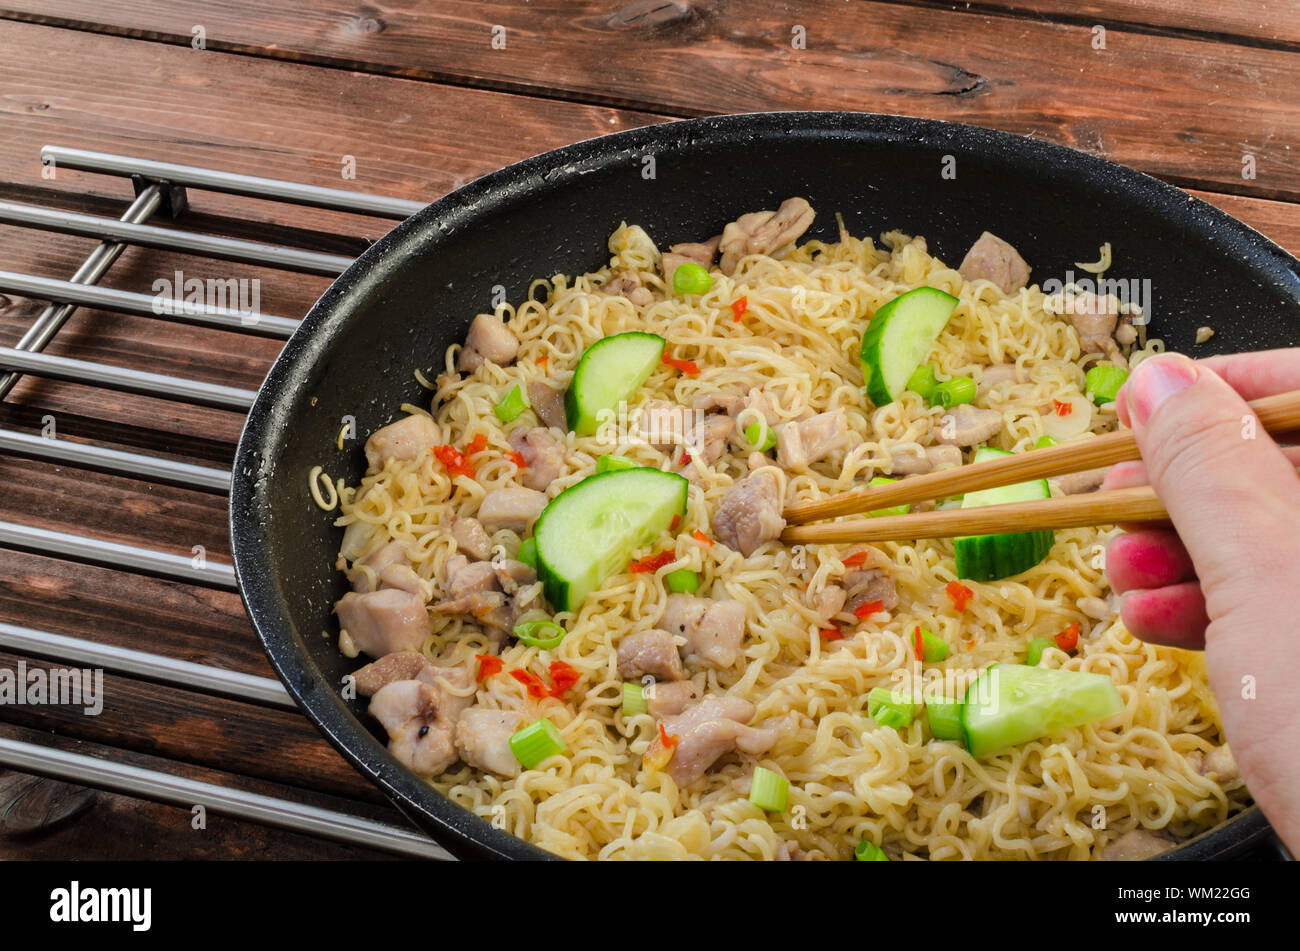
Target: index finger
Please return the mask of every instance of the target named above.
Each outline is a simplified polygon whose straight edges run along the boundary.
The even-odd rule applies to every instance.
[[[1288,348],[1214,356],[1197,361],[1201,365],[1206,366],[1222,378],[1247,401],[1293,390],[1300,389],[1300,348]]]
[[[1207,367],[1224,380],[1245,400],[1249,401],[1276,394],[1300,389],[1300,348],[1283,348],[1270,350],[1218,355],[1196,361],[1199,365]],[[1117,411],[1122,425],[1130,425],[1125,391],[1122,387],[1117,397]]]

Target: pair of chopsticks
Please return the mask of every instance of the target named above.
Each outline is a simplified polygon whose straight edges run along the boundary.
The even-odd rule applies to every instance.
[[[993,534],[1132,522],[1157,522],[1169,520],[1167,511],[1150,486],[1112,490],[1027,502],[889,516],[869,517],[817,525],[807,523],[1059,475],[1141,459],[1138,446],[1130,430],[1121,431],[903,479],[890,484],[842,493],[822,500],[792,504],[782,513],[788,524],[781,537],[785,543],[848,543]],[[1266,431],[1276,433],[1300,431],[1300,390],[1253,400],[1249,405]]]

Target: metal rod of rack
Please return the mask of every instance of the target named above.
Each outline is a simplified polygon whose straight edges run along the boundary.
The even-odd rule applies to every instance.
[[[76,309],[73,305],[66,303],[50,304],[17,343],[17,350],[41,351]],[[124,250],[125,244],[104,240],[85,260],[72,277],[71,283],[92,285],[98,282]],[[124,222],[143,222],[152,216],[162,203],[162,186],[152,184],[143,189],[121,217]],[[4,399],[20,377],[15,373],[7,373],[0,377],[0,402]]]
[[[0,737],[0,763],[15,769],[188,808],[200,805],[215,812],[342,842],[366,846],[420,858],[445,860],[453,858],[445,849],[420,833],[341,812],[205,783],[109,760]]]
[[[80,284],[49,278],[0,271],[0,291],[37,299],[92,306],[105,310],[155,318],[169,318],[178,322],[211,327],[263,336],[287,339],[297,327],[298,321],[282,317],[213,305],[199,304],[174,298]]]
[[[42,353],[78,305],[271,338],[288,339],[299,323],[291,318],[96,286],[127,245],[155,247],[318,274],[335,275],[351,262],[340,256],[146,225],[160,211],[176,217],[187,205],[186,187],[393,219],[404,218],[423,208],[423,203],[76,149],[48,146],[42,150],[43,162],[66,168],[132,178],[137,195],[119,220],[0,202],[0,222],[103,239],[68,281],[0,270],[0,291],[51,302],[13,348],[0,347],[0,402],[26,374],[245,413],[255,396],[252,391]],[[0,737],[0,763],[17,769],[180,806],[203,804],[218,812],[273,826],[416,857],[449,859],[447,851],[419,832],[343,813],[180,778],[166,773]],[[130,676],[250,702],[286,708],[295,706],[278,681],[17,625],[0,623],[0,647],[51,662],[96,666]],[[117,543],[105,539],[0,521],[0,546],[225,590],[237,589],[233,567],[198,553],[193,557]],[[227,470],[0,428],[0,451],[207,492],[228,493],[232,476]]]
[[[20,350],[0,346],[0,367],[50,378],[97,385],[105,388],[216,408],[247,412],[256,397],[256,392],[217,384],[203,383],[144,371]]]
[[[57,554],[74,561],[169,578],[205,586],[235,590],[237,585],[233,568],[230,564],[209,560],[205,555],[184,556],[126,545],[102,539],[0,521],[0,545],[41,554]]]
[[[91,444],[74,442],[64,439],[49,439],[31,434],[0,429],[0,450],[21,456],[65,463],[82,468],[128,476],[220,494],[228,494],[231,482],[231,473],[227,470],[200,466],[173,460],[116,450]]]
[[[134,176],[207,190],[327,209],[401,220],[421,210],[425,205],[420,202],[240,174],[50,145],[41,150],[42,162],[64,168],[126,176]]]
[[[296,704],[277,680],[180,660],[160,655],[0,622],[0,646],[55,661],[83,666],[97,667],[174,686],[194,688],[204,692],[235,699],[295,710]]]
[[[349,257],[277,246],[124,221],[0,200],[0,222],[38,228],[43,230],[115,241],[123,244],[185,252],[223,260],[251,263],[330,276],[337,275],[353,261]]]

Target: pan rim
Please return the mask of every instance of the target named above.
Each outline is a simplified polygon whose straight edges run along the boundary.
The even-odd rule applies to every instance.
[[[847,136],[916,147],[944,147],[988,161],[1037,159],[1050,169],[1074,168],[1085,182],[1107,181],[1142,201],[1134,213],[1157,213],[1201,230],[1210,227],[1224,253],[1248,255],[1259,269],[1287,279],[1300,300],[1300,264],[1271,240],[1223,211],[1147,174],[1065,146],[1007,132],[948,121],[879,113],[794,110],[732,114],[664,122],[594,137],[539,154],[479,177],[434,201],[393,228],[358,257],[314,303],[269,370],[246,419],[236,451],[230,497],[230,544],[241,600],[276,675],[319,732],[356,769],[378,786],[401,811],[453,852],[483,857],[553,859],[557,857],[508,833],[449,800],[393,760],[320,675],[310,657],[295,643],[296,637],[268,579],[271,570],[267,524],[254,513],[264,510],[259,478],[281,406],[292,396],[290,369],[303,360],[320,361],[330,336],[319,331],[330,324],[346,322],[347,298],[378,263],[442,222],[452,224],[493,200],[503,202],[537,178],[559,186],[582,174],[584,169],[638,149],[671,147],[675,140],[687,145],[746,135],[796,134],[812,138]],[[1161,856],[1170,859],[1230,855],[1270,834],[1267,822],[1256,804]]]

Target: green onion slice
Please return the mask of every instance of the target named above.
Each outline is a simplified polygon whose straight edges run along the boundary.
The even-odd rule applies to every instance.
[[[623,689],[622,713],[625,717],[629,717],[647,712],[647,702],[641,684],[636,682],[623,682]]]
[[[764,452],[769,451],[777,445],[777,438],[774,427],[767,426],[765,421],[761,422],[756,421],[745,428],[744,432],[745,440],[755,451]]]
[[[755,767],[748,800],[768,812],[784,812],[788,803],[789,781],[779,774],[762,767]]]
[[[520,385],[516,384],[493,408],[494,412],[503,423],[510,423],[530,407]]]
[[[1085,389],[1088,396],[1099,405],[1115,401],[1120,389],[1131,374],[1129,370],[1110,365],[1097,365],[1088,370],[1085,376]]]
[[[958,405],[971,403],[975,398],[978,387],[972,377],[959,376],[940,383],[935,387],[931,403],[939,405],[946,409]]]
[[[1050,637],[1040,637],[1032,639],[1028,646],[1025,660],[1026,666],[1037,666],[1041,661],[1043,653],[1046,649],[1058,646],[1054,638]]]
[[[871,517],[902,515],[907,514],[910,510],[910,503],[873,510],[868,513]],[[876,487],[897,481],[897,480],[881,476],[871,478],[869,485],[872,487]]]
[[[673,276],[673,287],[677,293],[685,295],[702,295],[709,291],[712,285],[712,279],[707,270],[699,264],[687,262],[678,266]]]
[[[545,650],[551,650],[559,646],[567,633],[564,627],[552,620],[538,620],[524,623],[514,627],[513,634],[523,644]]]
[[[1048,435],[1043,435],[1038,438],[1034,445],[1034,448],[1040,449],[1058,445],[1059,441]]]
[[[886,688],[873,688],[868,695],[868,714],[880,725],[901,729],[911,724],[915,716],[916,704],[912,701],[892,692]]]
[[[888,857],[880,847],[871,842],[867,839],[863,838],[854,849],[854,856],[856,861],[889,861]]]
[[[566,746],[557,728],[549,719],[543,718],[518,731],[510,737],[509,744],[514,755],[525,768],[531,769],[549,757],[563,751]]]
[[[926,629],[921,628],[922,655],[923,661],[929,663],[936,663],[942,661],[948,657],[950,652],[950,647],[944,640]]]
[[[687,569],[679,569],[668,573],[664,577],[664,583],[669,592],[678,593],[695,594],[699,588],[700,580],[698,572]]]

